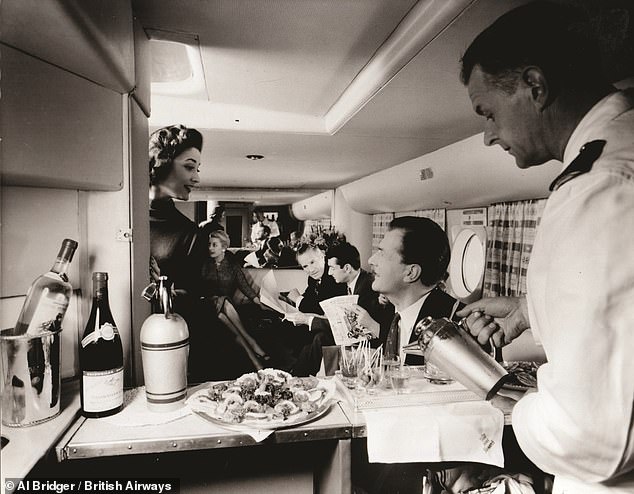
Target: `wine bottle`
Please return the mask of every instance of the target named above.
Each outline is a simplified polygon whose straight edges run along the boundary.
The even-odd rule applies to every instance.
[[[91,312],[80,344],[79,355],[81,374],[81,382],[80,393],[82,413],[85,417],[96,418],[112,415],[123,409],[123,352],[121,339],[110,309],[108,297],[108,274],[104,272],[94,272],[92,276],[93,282],[93,298]]]
[[[31,285],[15,326],[11,334],[18,335],[28,334],[34,336],[39,336],[48,331],[53,332],[61,330],[61,324],[69,303],[72,291],[72,287],[68,280],[66,272],[79,243],[71,239],[64,239],[55,262],[49,272],[38,277]]]

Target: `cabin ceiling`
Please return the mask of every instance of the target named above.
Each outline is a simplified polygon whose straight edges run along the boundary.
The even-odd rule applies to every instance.
[[[472,111],[467,94],[458,77],[460,56],[475,35],[503,13],[527,0],[287,0],[133,0],[134,13],[152,40],[156,81],[152,86],[151,130],[176,122],[199,129],[204,135],[200,190],[191,198],[202,199],[252,201],[262,204],[288,204],[432,152],[480,132],[482,123]],[[253,153],[265,156],[261,161],[250,161],[244,157]],[[182,64],[186,52],[191,62],[190,72]],[[188,48],[170,46],[164,41],[184,43]],[[598,4],[589,0],[574,3]]]

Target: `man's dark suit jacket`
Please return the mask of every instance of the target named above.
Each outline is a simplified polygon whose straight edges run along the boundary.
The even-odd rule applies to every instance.
[[[298,308],[302,313],[311,313],[323,315],[323,310],[319,304],[320,302],[333,297],[347,294],[346,284],[338,283],[325,271],[320,281],[308,276],[308,284]]]
[[[416,319],[416,324],[423,319],[430,316],[434,319],[451,316],[456,301],[457,300],[436,286],[430,293],[421,307]],[[412,365],[422,365],[423,361],[422,357],[418,357],[413,355],[408,355],[406,359],[406,363]],[[387,329],[384,325],[381,328],[383,334],[380,340],[385,341],[390,328],[388,324]],[[409,341],[410,343],[414,341],[416,337],[412,330]],[[459,302],[457,311],[465,305]]]

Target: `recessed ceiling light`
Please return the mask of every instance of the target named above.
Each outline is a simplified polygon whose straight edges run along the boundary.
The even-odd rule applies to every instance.
[[[244,157],[250,160],[260,160],[264,158],[264,156],[263,155],[255,154],[249,154]]]

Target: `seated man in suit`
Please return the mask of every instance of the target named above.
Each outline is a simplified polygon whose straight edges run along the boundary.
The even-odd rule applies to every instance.
[[[413,340],[413,330],[418,321],[428,316],[435,318],[446,317],[452,318],[459,305],[458,301],[442,290],[450,259],[450,248],[447,236],[439,225],[427,218],[406,216],[393,219],[379,246],[379,250],[368,260],[375,277],[371,289],[386,296],[395,307],[396,312],[385,338],[384,355],[389,358],[398,357],[407,364],[422,364],[422,357],[404,354],[401,348]],[[353,478],[353,482],[368,492],[420,492],[421,480],[425,471],[423,464],[368,464],[365,440],[353,445],[353,472],[359,472]]]
[[[298,263],[308,275],[308,283],[303,295],[296,289],[291,290],[286,296],[298,308],[300,312],[287,314],[286,318],[298,327],[288,335],[289,344],[295,349],[297,360],[291,372],[296,375],[314,375],[319,369],[321,362],[321,352],[318,356],[311,350],[316,333],[311,332],[313,324],[323,324],[323,310],[319,303],[334,296],[346,295],[346,285],[342,283],[337,283],[327,271],[325,253],[318,246],[306,243],[300,245],[297,251],[297,259]]]
[[[348,295],[358,295],[358,302],[350,308],[357,315],[357,324],[369,333],[378,347],[381,323],[387,322],[388,329],[393,312],[393,306],[379,303],[379,294],[372,289],[373,276],[361,268],[360,257],[357,248],[346,242],[342,242],[331,247],[326,254],[329,275],[339,284],[345,287]],[[296,324],[305,324],[309,327],[313,336],[312,341],[302,349],[301,358],[309,362],[308,372],[314,374],[319,370],[323,354],[323,347],[336,345],[328,320],[316,314],[299,313],[290,317]]]
[[[379,246],[379,250],[368,260],[375,275],[372,288],[386,296],[395,307],[396,313],[386,337],[385,352],[386,357],[399,357],[409,363],[415,363],[416,357],[409,354],[406,359],[402,347],[413,341],[413,329],[418,322],[428,316],[434,318],[447,317],[452,318],[460,303],[442,290],[443,283],[447,276],[447,269],[450,258],[450,249],[448,239],[442,228],[430,219],[406,216],[394,219]]]
[[[337,283],[331,275],[325,270],[326,265],[325,254],[318,246],[311,244],[301,244],[297,251],[297,259],[299,264],[308,275],[308,282],[307,287],[303,294],[296,289],[291,290],[287,296],[302,313],[306,313],[318,315],[323,315],[323,311],[319,303],[324,300],[337,296],[346,294],[346,286],[341,283]]]
[[[357,322],[371,333],[375,339],[379,337],[379,323],[385,307],[379,301],[379,294],[372,289],[373,275],[361,268],[359,250],[349,243],[345,242],[333,246],[327,254],[328,273],[339,283],[346,283],[347,293],[351,295],[358,295],[358,302],[352,309],[357,315]]]

